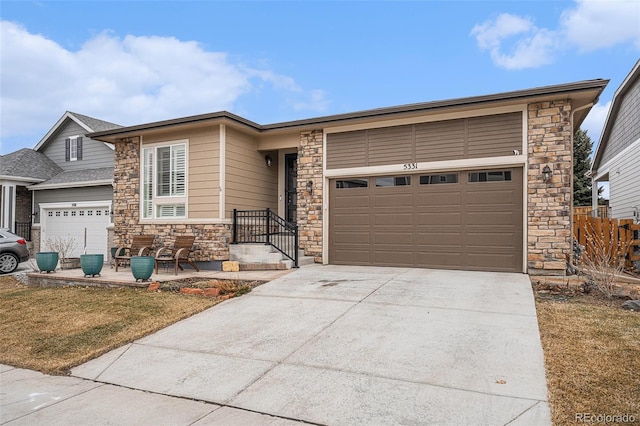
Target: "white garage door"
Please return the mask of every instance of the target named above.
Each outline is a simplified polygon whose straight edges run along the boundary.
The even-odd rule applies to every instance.
[[[66,240],[73,239],[77,245],[69,257],[78,257],[84,253],[85,241],[87,249],[86,253],[93,254],[102,254],[108,259],[108,235],[107,228],[110,223],[109,206],[54,208],[45,208],[43,217],[41,245],[44,249],[48,240],[59,238]]]

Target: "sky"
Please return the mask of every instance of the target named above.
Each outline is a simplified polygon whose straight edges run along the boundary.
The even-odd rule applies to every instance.
[[[35,146],[67,110],[123,125],[130,125],[226,110],[261,124],[265,124],[421,102],[468,97],[599,78],[612,80],[582,125],[597,144],[613,95],[640,56],[640,0],[440,1],[178,1],[0,1],[0,155]]]

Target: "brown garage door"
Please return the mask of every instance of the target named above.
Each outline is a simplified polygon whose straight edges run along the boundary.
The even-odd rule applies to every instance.
[[[522,202],[522,169],[517,168],[359,178],[331,179],[330,184],[329,262],[333,264],[423,267],[435,268],[522,272],[523,221]]]

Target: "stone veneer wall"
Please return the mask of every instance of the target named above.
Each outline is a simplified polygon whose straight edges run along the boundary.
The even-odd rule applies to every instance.
[[[194,258],[196,261],[229,260],[229,251],[228,247],[231,240],[231,224],[165,223],[139,224],[140,188],[140,174],[139,143],[136,139],[125,142],[115,143],[114,188],[114,245],[119,246],[126,246],[131,243],[133,235],[144,234],[151,234],[156,236],[154,250],[163,246],[171,246],[176,235],[196,235]]]
[[[566,99],[557,101],[536,103],[528,105],[528,157],[527,189],[528,253],[527,265],[529,274],[564,274],[566,270],[566,261],[571,260],[572,250],[572,172],[573,130],[571,112],[571,104]],[[546,164],[553,172],[550,182],[544,182],[542,172]]]
[[[300,249],[303,249],[306,256],[314,256],[315,262],[321,263],[322,259],[323,181],[323,130],[314,130],[302,132],[300,136],[300,145],[298,150],[297,179],[297,217],[299,229]],[[310,180],[313,184],[311,195],[307,189],[307,184]]]

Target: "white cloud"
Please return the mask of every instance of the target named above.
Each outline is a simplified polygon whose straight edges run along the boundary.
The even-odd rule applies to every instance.
[[[608,1],[598,0],[577,0],[575,8],[565,11],[561,17],[561,28],[563,33],[571,43],[583,51],[590,51],[610,47],[619,43],[630,42],[634,43],[636,47],[640,49],[640,2],[636,0],[612,0]]]
[[[496,19],[488,21],[474,27],[471,32],[476,38],[478,44],[481,49],[490,51],[491,58],[496,65],[508,69],[535,68],[552,62],[552,53],[554,49],[554,42],[555,36],[553,32],[546,29],[537,28],[531,19],[505,13],[499,15]],[[507,46],[510,41],[512,46]]]
[[[636,0],[576,0],[575,7],[565,10],[561,15],[556,29],[538,28],[530,18],[504,13],[479,25],[475,25],[471,31],[480,49],[489,51],[493,62],[498,66],[507,69],[533,68],[552,63],[555,56],[565,49],[576,48],[584,52],[610,47],[620,43],[631,42],[640,50],[640,2]]]
[[[597,144],[598,144],[609,110],[611,106],[611,100],[605,104],[599,103],[593,106],[581,126],[582,129],[587,131],[589,136],[594,143],[594,153]]]
[[[241,63],[233,63],[225,52],[209,52],[199,43],[192,41],[182,41],[172,37],[149,37],[128,35],[123,38],[104,32],[88,40],[76,51],[70,51],[41,35],[29,33],[22,25],[0,20],[1,104],[2,112],[0,120],[2,139],[28,133],[35,128],[47,130],[67,109],[125,125],[216,111],[233,109],[235,102],[261,85],[269,85],[280,97],[280,102],[295,110],[302,109],[313,111],[324,110],[329,105],[324,92],[316,90],[303,90],[291,77],[280,75],[271,70],[250,68]]]

